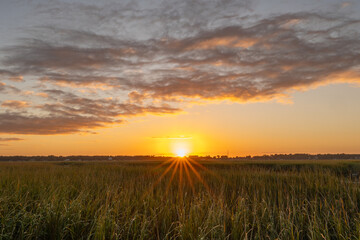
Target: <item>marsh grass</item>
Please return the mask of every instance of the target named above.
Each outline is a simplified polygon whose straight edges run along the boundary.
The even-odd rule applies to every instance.
[[[157,168],[158,162],[137,162],[0,162],[0,239],[360,239],[360,185],[349,178],[350,172],[359,170],[360,163],[356,161],[308,161],[296,162],[292,161],[254,162],[201,162],[208,170],[197,168],[208,187],[196,180],[196,176],[190,172],[190,176],[193,181],[193,189],[187,181],[179,182],[179,171],[169,186],[171,171],[161,181],[157,181],[168,165]]]

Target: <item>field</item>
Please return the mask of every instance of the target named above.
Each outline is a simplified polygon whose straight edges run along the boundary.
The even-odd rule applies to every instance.
[[[190,166],[180,161],[175,164],[171,162],[164,163],[148,161],[91,162],[0,162],[0,239],[360,239],[360,186],[357,179],[351,178],[351,174],[360,170],[360,160],[320,161],[257,161],[249,162],[211,161],[198,163],[194,162]]]

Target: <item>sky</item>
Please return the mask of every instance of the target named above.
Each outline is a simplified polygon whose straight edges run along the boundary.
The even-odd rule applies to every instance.
[[[222,155],[239,156],[281,153],[360,153],[360,2],[333,0],[237,0],[124,0],[120,1],[58,0],[1,0],[0,7],[0,155],[175,155],[179,151],[195,155]]]

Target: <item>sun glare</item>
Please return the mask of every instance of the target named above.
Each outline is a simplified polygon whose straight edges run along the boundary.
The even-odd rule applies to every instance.
[[[192,147],[188,139],[175,139],[177,140],[173,140],[171,144],[172,145],[171,148],[173,154],[177,157],[185,157],[191,152],[192,148]]]
[[[180,149],[176,149],[176,156],[179,157],[185,157],[187,155],[188,151],[187,150],[183,148],[178,148]]]

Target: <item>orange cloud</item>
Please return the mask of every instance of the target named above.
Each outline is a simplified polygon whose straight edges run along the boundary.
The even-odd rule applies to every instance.
[[[232,37],[218,37],[210,39],[195,43],[194,45],[188,47],[187,50],[204,49],[208,49],[218,47],[235,47],[248,48],[252,46],[258,42],[256,39],[244,39],[234,36],[230,36]]]
[[[30,106],[29,102],[24,101],[12,100],[5,100],[7,101],[3,101],[1,105],[3,107],[14,109],[17,109],[26,108]]]

